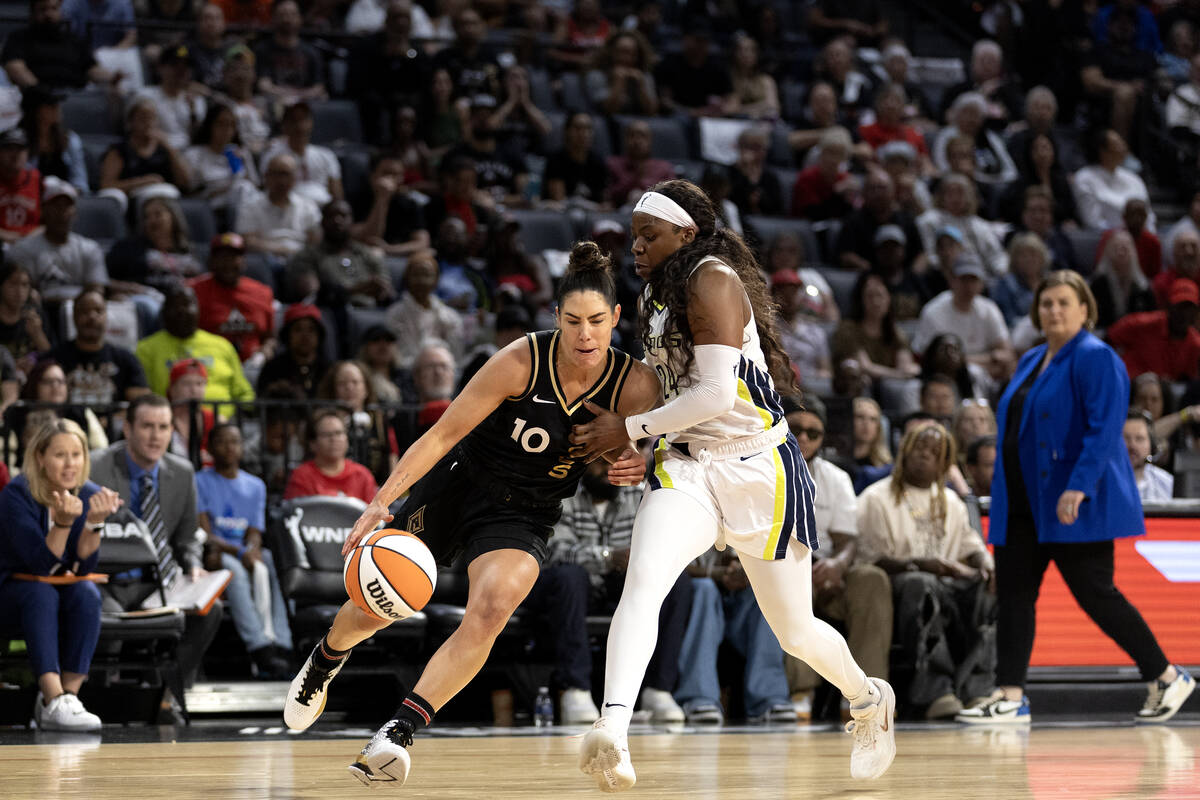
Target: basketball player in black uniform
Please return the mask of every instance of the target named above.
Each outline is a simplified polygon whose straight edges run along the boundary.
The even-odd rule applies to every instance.
[[[347,538],[343,555],[381,524],[393,521],[388,507],[407,492],[407,499],[396,515],[397,525],[422,538],[443,566],[465,554],[470,585],[465,615],[458,629],[436,652],[396,714],[377,733],[349,770],[366,785],[401,785],[409,774],[411,737],[479,672],[499,632],[531,589],[548,552],[547,541],[560,514],[560,500],[574,494],[587,465],[569,439],[573,426],[595,418],[584,406],[585,399],[624,416],[654,407],[662,391],[653,370],[609,345],[620,314],[609,261],[591,241],[576,244],[557,296],[558,329],[530,334],[499,351],[481,368],[434,426],[407,450]],[[329,683],[345,663],[350,649],[389,623],[363,612],[348,601],[291,684],[284,712],[286,725],[299,731],[310,726],[323,710]],[[610,455],[610,482],[637,483],[645,473],[642,458],[631,445]]]

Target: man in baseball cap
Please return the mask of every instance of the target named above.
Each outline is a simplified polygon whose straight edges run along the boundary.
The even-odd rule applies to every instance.
[[[1147,372],[1155,373],[1169,380],[1190,380],[1198,377],[1200,361],[1200,334],[1195,327],[1200,311],[1200,288],[1190,279],[1179,279],[1171,284],[1167,297],[1170,306],[1165,310],[1127,314],[1108,329],[1107,336],[1109,341],[1121,354],[1131,378]]]
[[[243,363],[254,357],[260,362],[272,354],[275,346],[273,335],[274,317],[272,288],[244,274],[246,245],[243,237],[236,233],[220,233],[211,238],[209,253],[209,273],[191,281],[199,306],[199,325],[201,329],[224,337],[233,345]]]
[[[11,247],[7,254],[8,260],[20,265],[29,272],[32,284],[40,293],[45,302],[59,302],[76,297],[86,286],[108,286],[109,280],[103,252],[96,242],[72,232],[78,192],[73,185],[55,176],[46,176],[42,186],[42,230],[26,237]]]

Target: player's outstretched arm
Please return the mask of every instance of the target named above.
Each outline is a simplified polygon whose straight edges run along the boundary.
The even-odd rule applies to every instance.
[[[649,412],[626,416],[600,411],[593,422],[573,428],[572,442],[585,447],[584,454],[591,458],[622,446],[624,441],[683,430],[728,412],[736,402],[737,372],[740,362],[743,331],[748,319],[747,303],[741,282],[734,271],[721,263],[701,267],[691,278],[688,315],[693,335],[695,362],[691,384],[663,406]]]
[[[389,506],[405,493],[463,438],[503,402],[506,398],[520,395],[528,385],[531,368],[531,360],[528,339],[523,337],[507,346],[489,359],[454,400],[435,424],[405,451],[388,478],[351,530],[342,548],[342,556],[347,555],[363,537],[375,530],[380,524],[392,521]]]

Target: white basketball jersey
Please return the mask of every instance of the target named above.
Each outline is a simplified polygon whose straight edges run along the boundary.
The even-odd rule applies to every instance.
[[[783,420],[784,415],[779,396],[775,390],[760,343],[752,312],[751,317],[744,329],[738,373],[737,398],[734,406],[729,412],[681,431],[666,434],[668,442],[706,443],[725,442],[762,433]],[[650,313],[650,339],[646,348],[645,362],[656,371],[662,386],[664,402],[670,402],[697,381],[694,362],[688,374],[682,375],[682,354],[679,350],[680,334],[671,328],[669,312],[663,307],[656,304],[646,310]],[[710,261],[721,263],[720,259],[709,256],[698,262],[696,269]],[[643,294],[643,304],[649,302]]]

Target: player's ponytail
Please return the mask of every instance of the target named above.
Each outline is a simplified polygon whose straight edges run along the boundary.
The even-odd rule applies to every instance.
[[[579,241],[572,247],[567,269],[559,284],[555,302],[560,306],[568,295],[577,291],[593,291],[602,295],[611,308],[616,306],[616,290],[612,272],[611,260],[594,241]]]

